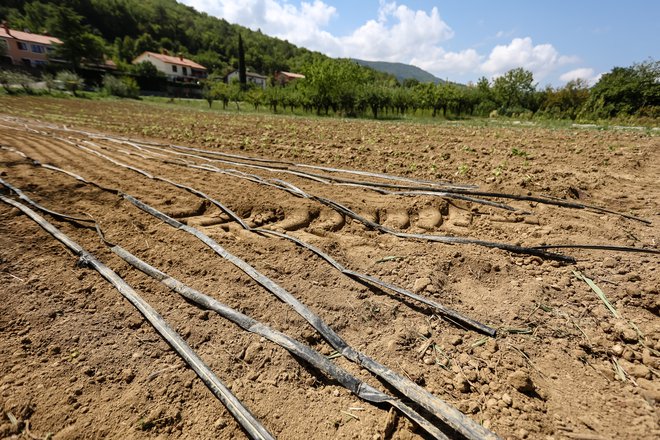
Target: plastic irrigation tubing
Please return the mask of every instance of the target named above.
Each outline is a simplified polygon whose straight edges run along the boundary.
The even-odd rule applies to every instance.
[[[289,172],[297,176],[311,179],[324,184],[334,184],[346,186],[352,186],[362,188],[366,188],[379,193],[389,195],[403,195],[407,196],[422,195],[426,195],[467,201],[490,206],[511,211],[518,211],[518,209],[505,204],[500,203],[469,196],[462,194],[438,191],[434,192],[428,191],[393,192],[380,188],[379,184],[371,182],[365,182],[346,179],[341,179],[309,173],[303,173],[283,168],[273,168],[237,162],[212,159],[192,154],[172,152],[170,153],[192,157],[203,160],[222,163],[224,164],[244,166],[274,172]],[[121,142],[139,150],[144,152],[144,149],[134,142]],[[118,150],[125,154],[133,154],[124,150]],[[148,157],[140,154],[140,157],[147,159]],[[163,156],[162,154],[150,152],[159,156]],[[165,149],[157,148],[161,151],[169,151]],[[191,166],[191,163],[185,163],[186,166]],[[96,145],[90,142],[84,141],[91,144]],[[152,157],[149,159],[158,159]]]
[[[316,196],[311,196],[310,198],[331,207],[341,213],[354,219],[375,230],[401,238],[414,239],[451,244],[468,244],[500,249],[519,254],[524,254],[537,256],[541,258],[555,260],[570,263],[575,263],[575,259],[570,256],[542,251],[538,249],[496,242],[492,242],[470,238],[460,237],[443,236],[427,234],[420,234],[404,233],[396,231],[364,218],[348,208],[338,203],[331,200]]]
[[[86,222],[92,222],[102,240],[112,251],[134,267],[162,283],[185,298],[207,309],[212,310],[246,330],[262,336],[281,346],[336,380],[343,386],[364,400],[374,403],[388,403],[398,409],[430,434],[439,439],[448,439],[436,426],[399,400],[387,395],[356,378],[340,367],[335,365],[318,352],[294,339],[263,324],[184,284],[143,261],[118,245],[108,242],[96,221],[92,219],[85,219]],[[19,196],[22,200],[36,208],[57,218],[73,222],[77,224],[80,218],[53,211],[33,201],[19,189],[0,179],[1,183]]]
[[[383,281],[375,277],[364,274],[348,269],[316,247],[294,237],[286,234],[275,231],[258,228],[253,228],[252,231],[262,233],[273,235],[290,240],[302,247],[306,248],[320,257],[336,268],[339,271],[352,278],[364,281],[395,292],[424,304],[433,308],[442,316],[448,318],[453,322],[457,322],[464,326],[493,337],[497,334],[495,329],[463,315],[436,302],[397,286]]]
[[[475,188],[475,185],[457,185],[450,182],[441,182],[410,178],[382,173],[377,173],[359,170],[334,168],[286,161],[246,156],[219,152],[171,144],[152,142],[140,142],[144,145],[162,146],[187,151],[192,151],[210,155],[255,162],[274,164],[281,164],[294,167],[315,169],[333,173],[342,173],[381,178],[386,180],[399,181],[422,184],[427,184],[444,187],[448,186],[460,188]],[[336,178],[309,173],[309,175],[319,177],[331,179]],[[102,139],[111,140],[117,140],[110,137],[106,136]],[[287,169],[282,167],[276,167],[279,169]]]
[[[79,256],[79,263],[95,270],[118,290],[150,323],[156,330],[195,372],[211,391],[224,405],[250,437],[254,439],[275,439],[208,367],[203,361],[190,347],[147,302],[140,297],[135,290],[113,271],[30,208],[9,198],[0,195],[0,200],[20,210],[77,255]]]
[[[351,181],[350,179],[342,179],[323,176],[324,178],[347,183],[356,183],[366,186],[377,186],[383,188],[391,188],[410,191],[444,192],[485,197],[504,198],[522,201],[530,201],[538,203],[576,209],[589,209],[600,212],[616,215],[651,225],[651,221],[645,219],[593,205],[563,201],[555,198],[519,195],[504,193],[478,191],[468,187],[462,187],[458,185],[450,185],[443,188],[398,185],[370,182]],[[413,183],[427,183],[426,181],[392,176],[386,174],[374,173],[352,170],[345,170],[302,164],[283,162],[294,166],[321,169],[326,171],[351,172],[355,174],[368,175],[393,180],[407,181]],[[221,156],[243,158],[247,160],[258,160],[264,162],[271,162],[267,159],[256,159],[238,155],[232,155],[225,153],[215,152],[194,148],[161,143],[152,143],[152,145],[166,146],[172,148],[199,152]],[[97,135],[88,132],[64,128],[68,131],[72,131],[117,142],[118,138]],[[315,176],[313,173],[307,173],[308,177]]]
[[[353,348],[320,318],[286,290],[259,272],[243,260],[228,252],[212,239],[197,229],[184,224],[129,195],[118,190],[109,190],[114,194],[118,194],[138,208],[171,226],[193,235],[209,247],[220,256],[233,264],[281,300],[289,305],[318,331],[334,349],[348,359],[362,366],[384,380],[401,393],[432,414],[456,432],[468,439],[497,439],[496,435],[471,419],[467,417],[455,408],[408,379]],[[83,182],[92,183],[77,175],[76,179]],[[61,171],[61,169],[51,166],[53,171]],[[75,173],[67,172],[65,174],[74,177]],[[106,189],[99,185],[94,185],[100,189]]]
[[[307,198],[314,200],[329,207],[362,223],[372,229],[402,238],[423,240],[448,244],[469,244],[492,248],[496,248],[508,251],[514,253],[531,255],[546,259],[561,261],[569,263],[575,263],[575,259],[569,256],[548,252],[533,248],[523,247],[505,243],[494,242],[462,237],[455,237],[424,234],[419,234],[401,233],[385,227],[377,223],[368,220],[346,207],[329,199],[304,193],[303,191],[292,185],[287,183],[288,185]],[[115,164],[132,170],[152,179],[155,179],[150,173],[120,162],[105,155],[99,152],[71,142],[75,146],[103,158]],[[204,167],[200,169],[216,172],[216,168]]]
[[[319,256],[345,275],[375,284],[413,299],[434,308],[441,315],[448,318],[453,322],[457,322],[492,337],[496,336],[496,330],[444,306],[436,302],[415,294],[407,290],[386,282],[374,277],[356,272],[348,269],[317,248],[303,241],[291,236],[273,231],[262,229],[252,228],[245,223],[241,218],[230,209],[217,200],[196,189],[162,177],[150,175],[152,179],[163,181],[181,189],[188,191],[212,203],[228,215],[244,229],[250,231],[260,232],[277,236],[292,241],[298,245],[308,249]],[[292,185],[291,190],[295,192],[300,190]]]
[[[325,356],[285,334],[275,330],[254,319],[235,310],[211,297],[196,290],[173,278],[145,262],[121,247],[108,243],[112,251],[131,265],[160,282],[176,293],[206,309],[211,310],[241,327],[245,330],[259,335],[284,348],[294,355],[304,360],[317,369],[338,382],[357,396],[366,401],[373,403],[387,403],[397,408],[414,422],[436,438],[448,439],[436,426],[399,400],[392,397],[374,388],[328,360]]]
[[[596,245],[570,244],[564,245],[558,244],[560,245],[551,245],[537,246],[534,248],[541,249],[566,248],[573,249],[601,250],[614,251],[624,252],[641,253],[656,254],[660,254],[660,250],[654,249],[642,248],[625,246],[605,245]]]
[[[652,224],[649,220],[607,209],[598,206],[541,197],[494,192],[478,191],[470,187],[450,184],[442,188],[419,186],[400,185],[371,182],[366,182],[320,175],[312,173],[299,173],[292,170],[280,167],[276,168],[253,166],[272,171],[289,171],[302,177],[317,178],[344,183],[361,185],[367,187],[392,188],[401,190],[443,193],[450,193],[485,197],[504,198],[522,201],[532,201],[538,203],[577,209],[588,209],[620,216],[645,223]],[[172,148],[205,153],[211,155],[230,157],[241,157],[241,156],[187,147],[164,144],[158,144]],[[354,170],[341,170],[324,167],[320,167],[302,164],[292,164],[295,166],[346,172]],[[354,173],[375,177],[382,177],[387,175],[359,171]],[[398,178],[390,180],[408,181],[414,183],[427,183],[413,179]],[[244,166],[252,166],[244,163],[227,161],[218,162]],[[476,198],[475,202],[482,203]],[[204,158],[196,155],[192,157]]]
[[[496,438],[494,434],[465,416],[454,408],[411,381],[351,347],[330,327],[323,320],[287,291],[244,261],[228,252],[212,239],[197,229],[183,224],[150,206],[127,194],[123,194],[124,199],[130,202],[140,209],[161,220],[172,227],[182,230],[196,237],[212,249],[219,255],[233,264],[284,302],[290,305],[299,314],[304,318],[327,340],[333,348],[350,360],[359,364],[380,377],[409,398],[436,416],[454,430],[471,439]]]

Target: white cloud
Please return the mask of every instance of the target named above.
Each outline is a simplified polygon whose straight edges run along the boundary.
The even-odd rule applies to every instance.
[[[417,58],[411,58],[410,63],[428,71],[432,72],[446,79],[447,74],[467,74],[478,70],[480,64],[484,57],[480,55],[473,49],[469,49],[459,52],[445,52],[438,48],[433,57],[424,56]]]
[[[197,9],[256,30],[261,29],[264,33],[287,40],[297,45],[336,57],[350,57],[371,60],[410,63],[429,71],[442,78],[464,76],[472,77],[484,75],[496,77],[513,68],[522,67],[533,72],[535,80],[539,81],[555,72],[561,67],[579,61],[574,57],[561,55],[552,44],[533,44],[531,37],[513,38],[509,44],[495,46],[488,55],[479,54],[476,48],[469,48],[455,52],[446,51],[442,44],[454,37],[454,31],[442,18],[436,6],[429,11],[413,9],[406,5],[387,0],[380,0],[373,19],[368,20],[347,35],[334,35],[327,30],[333,19],[339,19],[342,12],[322,0],[302,1],[298,5],[288,0],[180,0]],[[499,31],[495,38],[508,38],[513,31]]]
[[[335,45],[335,38],[327,32],[322,30],[337,13],[336,8],[318,0],[311,2],[301,2],[300,7],[280,0],[183,0],[182,2],[199,10],[224,19],[231,23],[237,23],[254,30],[260,29],[266,34],[289,40],[294,43],[311,49],[320,50],[323,46],[331,47]]]
[[[563,56],[550,44],[544,44],[534,45],[530,37],[524,38],[514,38],[509,45],[497,45],[493,49],[485,62],[481,64],[481,70],[493,77],[500,76],[510,69],[521,67],[533,72],[536,80],[540,80],[559,67],[577,61],[576,57]]]
[[[407,6],[391,2],[380,0],[376,19],[369,20],[348,35],[341,36],[333,35],[324,30],[332,19],[338,16],[337,9],[319,0],[311,2],[301,2],[299,7],[282,0],[181,0],[185,3],[197,9],[256,30],[261,29],[264,33],[284,39],[312,50],[317,50],[334,57],[351,57],[375,60],[408,62],[414,58],[423,58],[424,53],[437,53],[438,49],[444,54],[439,44],[453,37],[453,31],[442,19],[437,8],[433,7],[430,12],[412,9]]]
[[[378,20],[369,20],[350,35],[338,38],[340,45],[340,51],[336,55],[374,60],[409,62],[409,60],[421,55],[433,53],[439,49],[439,44],[453,37],[454,31],[442,20],[436,7],[431,8],[430,13],[420,10],[415,11],[404,5],[398,5],[394,2],[385,2],[381,1],[378,13]]]
[[[559,76],[560,81],[564,83],[575,80],[580,79],[585,80],[591,85],[595,84],[599,80],[603,73],[595,74],[594,69],[590,68],[578,68],[567,72]]]

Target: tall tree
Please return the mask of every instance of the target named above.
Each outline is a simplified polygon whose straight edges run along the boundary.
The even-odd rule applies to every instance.
[[[518,111],[524,109],[531,109],[530,101],[533,97],[535,89],[532,72],[521,68],[515,68],[507,72],[502,76],[495,79],[493,86],[493,92],[504,113],[509,113],[512,111]]]
[[[100,37],[92,33],[90,27],[82,24],[83,17],[77,14],[73,9],[63,6],[55,9],[53,15],[49,21],[49,25],[52,29],[53,33],[62,40],[62,44],[56,46],[56,52],[55,57],[63,59],[69,62],[74,70],[78,69],[83,61],[94,63],[98,63],[102,62],[107,51],[104,40]]]
[[[239,73],[239,82],[242,89],[247,89],[247,75],[245,61],[245,54],[242,37],[239,32],[238,39],[238,51]]]

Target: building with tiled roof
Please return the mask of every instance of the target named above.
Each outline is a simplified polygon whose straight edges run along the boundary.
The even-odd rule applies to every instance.
[[[301,74],[283,71],[279,71],[274,74],[274,79],[278,84],[283,85],[287,84],[292,81],[299,79],[303,79],[306,77]]]
[[[191,60],[187,59],[182,56],[172,56],[168,54],[163,54],[146,51],[134,59],[131,63],[136,64],[144,62],[149,62],[154,65],[157,69],[166,75],[170,80],[189,81],[206,78],[207,74],[207,69],[203,66]]]
[[[267,84],[268,77],[252,72],[247,71],[246,74],[246,80],[248,84],[254,84],[260,88],[265,89]],[[238,70],[236,70],[227,75],[227,83],[231,83],[233,81],[238,81],[240,77],[240,74]]]
[[[32,67],[38,67],[47,64],[48,60],[48,56],[54,52],[56,44],[62,44],[62,41],[55,37],[10,29],[6,23],[2,23],[0,27],[0,45],[4,46],[4,60],[13,64],[20,64]]]

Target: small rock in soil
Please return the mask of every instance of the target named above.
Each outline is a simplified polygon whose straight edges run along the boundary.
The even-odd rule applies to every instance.
[[[427,286],[431,284],[431,280],[427,277],[422,277],[424,278],[419,278],[415,281],[413,286],[413,290],[415,293],[419,293],[423,291]]]
[[[450,336],[447,341],[450,345],[456,346],[461,344],[463,341],[463,340],[461,336],[453,335],[455,336]]]
[[[614,258],[610,257],[606,257],[603,261],[603,266],[607,268],[612,268],[616,267],[617,263],[617,262]]]
[[[533,383],[531,378],[527,372],[523,371],[515,371],[509,375],[508,380],[509,383],[513,388],[522,393],[530,393],[535,391],[535,387]]]
[[[422,325],[417,328],[417,332],[421,335],[425,337],[430,337],[431,335],[431,330],[429,326],[427,325]]]

